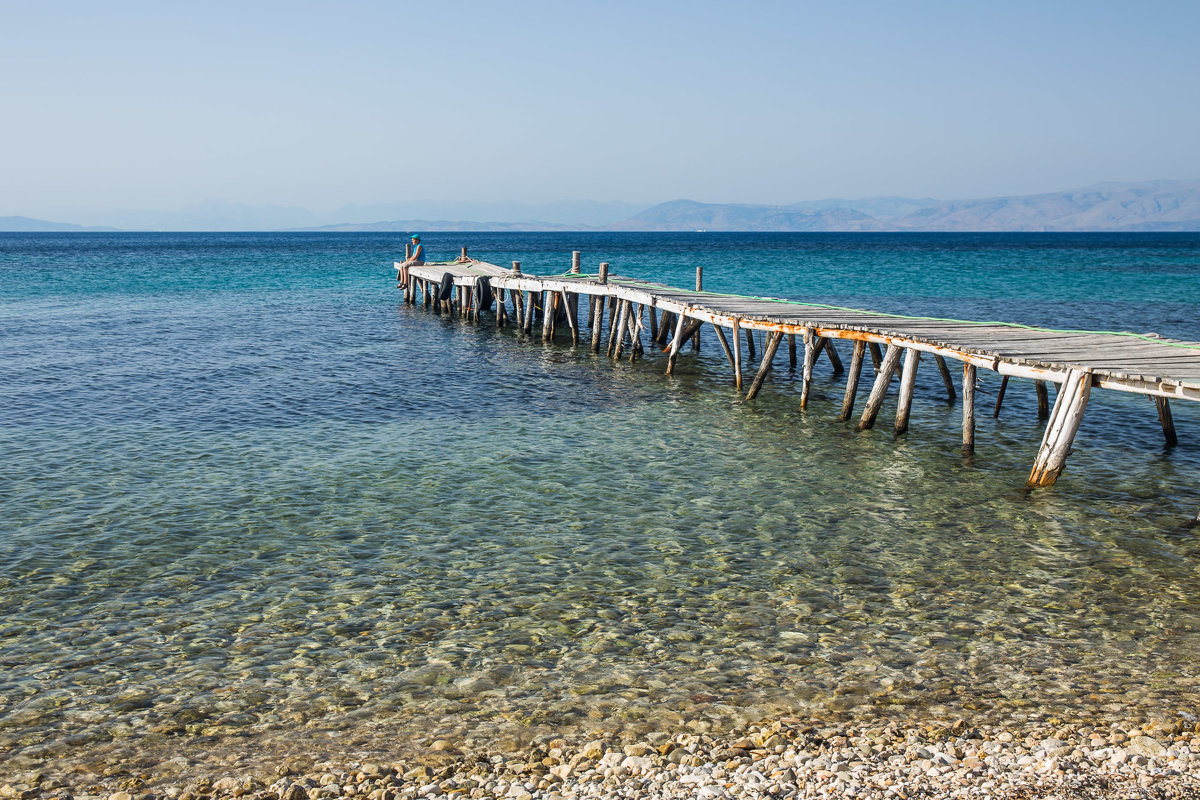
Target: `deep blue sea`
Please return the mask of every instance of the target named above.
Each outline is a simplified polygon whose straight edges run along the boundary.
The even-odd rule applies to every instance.
[[[661,355],[630,363],[403,305],[391,265],[405,244],[400,234],[0,234],[0,773],[46,770],[82,783],[109,768],[162,778],[208,770],[248,769],[299,753],[340,758],[403,752],[442,738],[464,747],[511,749],[538,737],[634,737],[657,731],[722,731],[762,718],[980,720],[1014,727],[1045,719],[1086,723],[1188,715],[1200,703],[1200,531],[1185,525],[1200,508],[1200,404],[1174,403],[1180,446],[1167,449],[1151,401],[1096,390],[1064,475],[1052,489],[1023,491],[1041,434],[1032,384],[1012,380],[999,419],[990,416],[999,378],[982,374],[976,456],[960,455],[960,406],[948,404],[936,369],[920,373],[910,433],[896,438],[887,424],[861,434],[836,419],[843,389],[822,361],[807,410],[783,351],[764,392],[748,403],[732,387],[727,362],[712,339],[666,376]],[[540,274],[564,272],[579,249],[587,272],[606,260],[617,273],[690,287],[701,264],[705,288],[903,313],[1200,338],[1200,234],[662,234],[472,233],[427,235],[429,258],[452,258],[464,244],[474,257]]]

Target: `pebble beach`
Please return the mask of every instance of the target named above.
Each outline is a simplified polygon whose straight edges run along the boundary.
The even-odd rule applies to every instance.
[[[527,800],[737,798],[857,798],[879,800],[927,798],[1200,798],[1200,725],[1155,723],[1098,729],[1070,725],[1034,727],[1019,731],[997,728],[974,728],[962,719],[947,725],[817,726],[796,718],[785,718],[729,736],[688,733],[651,735],[632,743],[601,739],[583,743],[542,736],[521,752],[467,752],[446,740],[425,741],[422,753],[400,761],[381,759],[336,763],[293,758],[243,774],[194,775],[168,783],[113,766],[106,777],[75,775],[64,782],[39,771],[11,777],[0,789],[1,799],[58,798],[76,800],[292,800],[462,798]]]

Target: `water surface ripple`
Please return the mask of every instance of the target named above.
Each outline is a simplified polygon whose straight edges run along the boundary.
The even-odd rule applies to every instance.
[[[762,396],[742,402],[714,341],[666,377],[660,357],[630,365],[405,308],[388,279],[399,240],[387,235],[45,235],[0,236],[0,771],[43,768],[85,776],[116,762],[161,774],[307,753],[350,757],[448,738],[507,749],[549,732],[574,736],[722,729],[783,712],[830,719],[969,718],[1005,724],[1178,716],[1200,705],[1200,533],[1183,525],[1200,503],[1200,416],[1193,404],[1176,404],[1181,446],[1164,449],[1153,406],[1143,398],[1096,392],[1066,472],[1056,488],[1026,494],[1021,487],[1041,436],[1031,385],[1013,381],[999,420],[981,413],[976,457],[959,454],[959,406],[947,404],[936,370],[921,371],[909,435],[894,438],[887,424],[861,434],[835,421],[843,387],[822,363],[807,411],[783,353]],[[1161,333],[1200,340],[1200,236],[958,236],[472,234],[429,236],[434,257],[464,244],[496,262],[520,258],[531,272],[563,271],[573,248],[626,274],[686,284],[701,261],[707,287],[919,313]],[[999,380],[985,376],[979,407],[990,410]]]

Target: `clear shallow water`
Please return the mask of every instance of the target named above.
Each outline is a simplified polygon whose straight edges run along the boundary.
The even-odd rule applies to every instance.
[[[959,456],[959,407],[946,405],[936,371],[921,373],[910,435],[896,440],[886,425],[861,435],[835,421],[843,386],[821,369],[808,411],[798,410],[798,382],[781,355],[773,381],[752,404],[739,400],[715,343],[665,377],[661,358],[622,364],[404,308],[389,279],[399,237],[368,235],[144,235],[0,235],[0,771],[41,768],[81,775],[116,763],[165,775],[194,763],[392,751],[444,737],[505,748],[546,732],[580,736],[728,726],[780,712],[844,719],[907,716],[1016,723],[1035,718],[1089,721],[1178,715],[1200,701],[1200,532],[1182,526],[1200,504],[1200,415],[1191,403],[1174,407],[1182,445],[1164,450],[1152,404],[1142,398],[1096,393],[1065,475],[1051,491],[1021,491],[1040,436],[1031,386],[1013,381],[1000,420],[981,418],[975,459]],[[687,285],[702,261],[706,287],[904,312],[1158,333],[1200,341],[1200,235],[1068,236],[465,234],[428,236],[433,258],[469,243],[475,256],[541,273],[563,271],[572,248],[623,273]],[[984,382],[983,409],[999,382]]]

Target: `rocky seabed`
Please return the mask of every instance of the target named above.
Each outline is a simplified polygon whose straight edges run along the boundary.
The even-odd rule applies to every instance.
[[[1032,729],[1018,733],[1002,728],[974,729],[961,721],[950,726],[822,727],[787,718],[727,737],[690,733],[653,735],[632,744],[598,739],[582,745],[544,736],[522,753],[465,753],[446,740],[433,740],[423,754],[398,763],[307,764],[293,759],[255,775],[198,777],[182,785],[154,786],[137,775],[123,777],[114,785],[93,784],[80,790],[40,773],[22,775],[0,787],[0,799],[61,798],[75,800],[332,800],[339,798],[402,800],[421,798],[497,798],[533,800],[698,798],[877,798],[881,800],[920,798],[1200,798],[1200,725],[1158,722],[1141,727]]]

